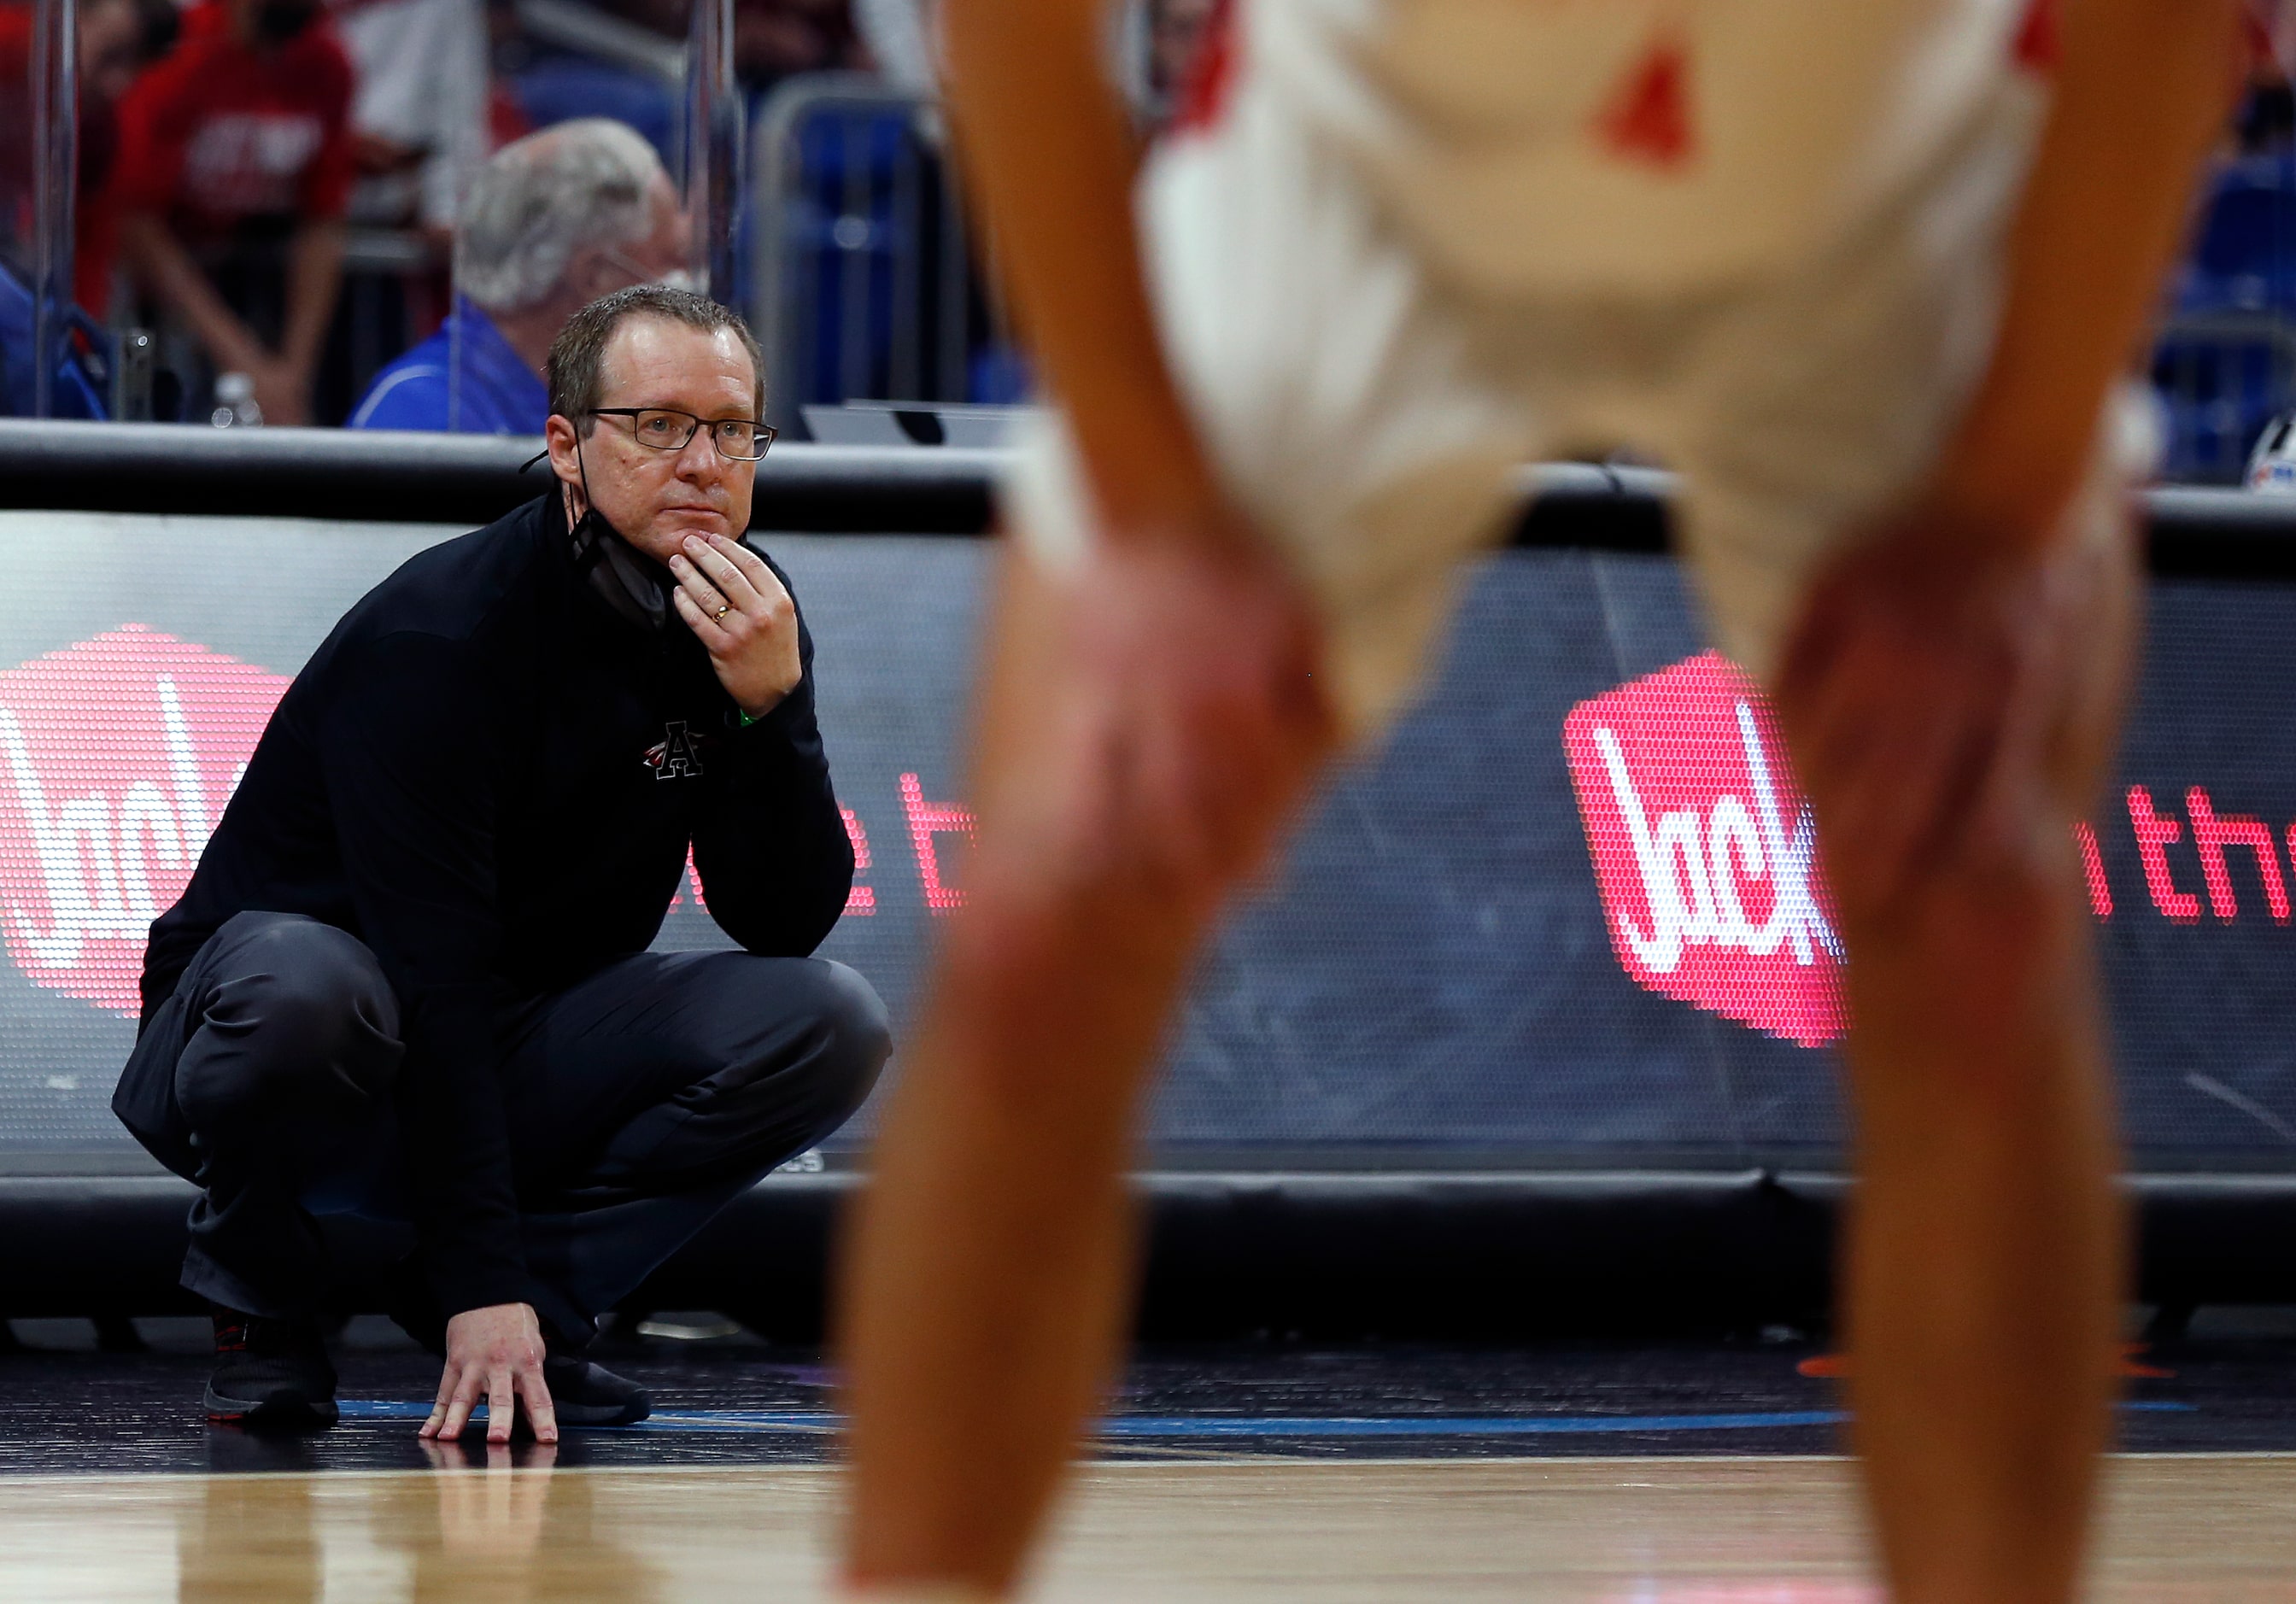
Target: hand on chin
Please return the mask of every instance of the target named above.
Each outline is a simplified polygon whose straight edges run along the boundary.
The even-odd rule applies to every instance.
[[[645,543],[646,549],[660,561],[667,561],[668,555],[681,549],[683,541],[689,536],[697,536],[706,540],[713,535],[730,536],[735,536],[725,513],[710,508],[679,507],[662,510],[652,519]]]

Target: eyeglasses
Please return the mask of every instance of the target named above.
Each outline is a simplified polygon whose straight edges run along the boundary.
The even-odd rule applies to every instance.
[[[682,451],[706,421],[686,412],[663,408],[593,408],[591,415],[631,418],[633,438],[639,445],[661,451]],[[752,420],[730,419],[706,421],[717,451],[728,460],[751,462],[762,459],[778,432],[773,428]]]

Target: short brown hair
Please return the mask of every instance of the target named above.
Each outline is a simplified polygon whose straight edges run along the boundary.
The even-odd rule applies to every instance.
[[[655,316],[709,332],[730,329],[737,337],[751,362],[755,381],[754,412],[762,418],[765,402],[765,370],[760,348],[740,315],[699,293],[651,282],[624,288],[595,299],[571,315],[554,340],[545,367],[550,412],[568,418],[586,436],[595,426],[590,414],[601,397],[603,355],[616,330],[630,316]]]

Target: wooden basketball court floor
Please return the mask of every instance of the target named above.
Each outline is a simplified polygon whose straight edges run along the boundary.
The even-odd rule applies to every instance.
[[[1835,1457],[1753,1457],[1459,1461],[1158,1462],[1092,1465],[1067,1510],[1036,1597],[1082,1600],[1648,1600],[1654,1604],[1841,1604],[1870,1599],[1849,1468]],[[514,1468],[502,1466],[425,1471],[28,1477],[0,1480],[0,1595],[13,1600],[376,1601],[804,1600],[821,1598],[837,1503],[835,1471],[819,1465],[686,1469]],[[2108,1600],[2296,1600],[2296,1457],[2272,1453],[2121,1456],[2112,1463],[2094,1596]]]
[[[1834,1454],[1841,1403],[1809,1339],[1587,1342],[1504,1347],[1389,1344],[1334,1350],[1271,1342],[1144,1350],[1119,1388],[1035,1590],[1046,1601],[1611,1600],[1623,1604],[1840,1604],[1873,1599],[1850,1464]],[[655,1418],[631,1430],[571,1432],[557,1448],[422,1445],[414,1436],[437,1364],[372,1320],[355,1322],[339,1346],[344,1420],[318,1436],[272,1439],[204,1426],[196,1407],[209,1355],[196,1322],[133,1353],[22,1346],[0,1353],[0,1604],[21,1600],[282,1600],[292,1604],[822,1600],[839,1510],[834,1377],[808,1349],[630,1343],[611,1360],[655,1391]],[[2102,1521],[2094,1596],[2106,1600],[2296,1600],[2296,1309],[2155,1352],[2130,1383]]]

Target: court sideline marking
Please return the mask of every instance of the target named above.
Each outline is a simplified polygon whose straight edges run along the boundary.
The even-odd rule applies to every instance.
[[[299,1477],[329,1482],[463,1476],[562,1477],[657,1477],[812,1478],[840,1474],[833,1463],[661,1463],[499,1467],[479,1464],[447,1469],[350,1467],[319,1470],[299,1469],[220,1473],[208,1470],[0,1472],[0,1487],[41,1488],[69,1483],[145,1484]],[[1471,1460],[1368,1455],[1344,1458],[1230,1455],[1173,1461],[1107,1461],[1090,1463],[1092,1472],[1168,1472],[1198,1469],[1246,1471],[1273,1466],[1357,1473],[1372,1469],[1546,1466],[1575,1469],[1608,1466],[1621,1473],[1669,1465],[1706,1467],[1771,1467],[1793,1464],[1855,1465],[1849,1453],[1777,1453],[1480,1456]],[[2106,1461],[2296,1461],[2296,1449],[2108,1452]]]
[[[1234,1416],[1112,1416],[1097,1422],[1092,1434],[1100,1440],[1281,1438],[1482,1437],[1806,1428],[1842,1425],[1851,1418],[1846,1410],[1817,1410],[1610,1416],[1355,1416],[1333,1417]],[[830,1412],[745,1410],[661,1411],[633,1427],[596,1428],[606,1431],[716,1432],[827,1435],[841,1429],[842,1416]],[[422,1420],[431,1412],[431,1404],[404,1400],[344,1400],[338,1405],[344,1420]],[[2128,1412],[2197,1412],[2197,1405],[2169,1402],[2127,1402],[2118,1407]]]

